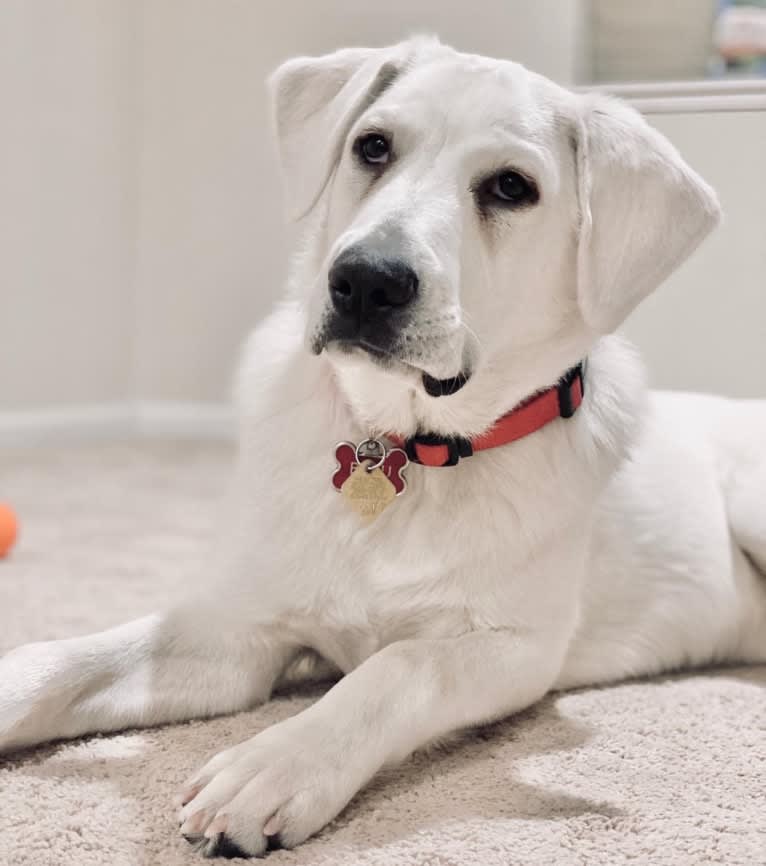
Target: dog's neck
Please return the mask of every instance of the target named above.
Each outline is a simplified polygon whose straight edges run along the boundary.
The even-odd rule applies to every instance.
[[[584,353],[579,340],[569,346],[557,345],[555,351],[534,353],[540,357],[522,356],[499,358],[478,369],[467,383],[454,394],[433,397],[423,386],[422,375],[414,371],[410,374],[385,370],[363,357],[345,357],[331,361],[334,376],[356,422],[366,435],[383,435],[393,432],[405,438],[423,432],[467,438],[478,436],[493,426],[497,420],[538,392],[555,385],[566,371],[581,361]]]

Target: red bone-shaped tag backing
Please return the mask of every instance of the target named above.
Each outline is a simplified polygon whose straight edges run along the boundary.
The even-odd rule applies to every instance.
[[[405,480],[401,473],[408,463],[408,457],[402,449],[394,448],[387,452],[381,469],[394,486],[397,495],[403,492],[406,486]],[[343,484],[359,464],[356,458],[356,449],[353,444],[344,442],[337,446],[335,453],[338,464],[338,468],[332,477],[332,482],[336,489],[340,490]]]

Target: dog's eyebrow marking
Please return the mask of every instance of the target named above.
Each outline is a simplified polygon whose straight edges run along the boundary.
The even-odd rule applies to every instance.
[[[401,76],[403,69],[390,61],[383,64],[380,69],[371,90],[375,90],[374,100],[378,98]]]
[[[401,77],[403,71],[403,67],[391,61],[387,61],[381,65],[374,79],[370,85],[364,98],[361,103],[357,108],[354,117],[349,119],[347,126],[346,133],[347,134],[354,122],[366,111]]]

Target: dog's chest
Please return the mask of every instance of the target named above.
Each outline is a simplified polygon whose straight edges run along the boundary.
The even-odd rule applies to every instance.
[[[366,522],[332,486],[333,461],[320,459],[305,461],[294,484],[284,492],[278,508],[269,508],[270,519],[261,526],[260,550],[269,549],[273,567],[268,589],[275,594],[284,627],[293,633],[300,644],[312,647],[347,671],[388,643],[414,637],[452,637],[474,629],[507,623],[514,605],[514,588],[506,581],[499,604],[498,582],[509,576],[497,564],[509,565],[514,556],[513,518],[507,504],[497,501],[491,515],[477,524],[471,501],[475,501],[474,482],[466,476],[462,496],[455,495],[455,478],[416,466],[408,467],[408,489],[374,520]]]

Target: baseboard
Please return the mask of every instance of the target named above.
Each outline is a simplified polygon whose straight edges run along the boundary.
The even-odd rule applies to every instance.
[[[153,402],[139,402],[134,405],[134,420],[136,431],[139,435],[226,439],[234,437],[236,425],[235,411],[232,407],[224,404]]]
[[[45,444],[58,441],[105,440],[146,437],[217,439],[232,439],[235,433],[235,414],[232,408],[224,404],[143,401],[137,402],[122,402],[5,412],[0,410],[0,447]]]

